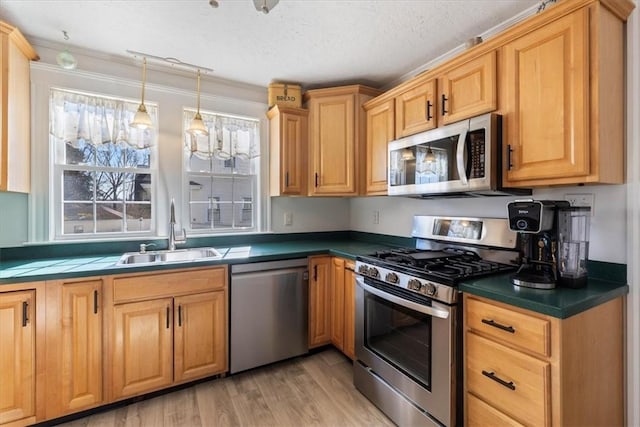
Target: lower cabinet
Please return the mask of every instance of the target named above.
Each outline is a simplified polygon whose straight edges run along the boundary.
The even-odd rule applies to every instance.
[[[354,262],[343,258],[333,257],[332,263],[330,293],[331,309],[331,343],[335,346],[351,359],[355,359],[355,288]]]
[[[3,285],[0,294],[0,425],[16,427],[30,425],[41,419],[44,414],[39,402],[43,401],[42,388],[42,368],[40,364],[44,359],[44,318],[42,314],[44,307],[44,281],[14,285]]]
[[[331,256],[314,256],[309,258],[309,344],[309,348],[313,348],[331,343],[331,291],[330,287],[331,273]]]
[[[111,394],[113,400],[134,396],[190,380],[227,372],[228,324],[227,267],[216,267],[207,269],[159,274],[145,274],[114,278],[113,282]]]
[[[624,339],[623,298],[618,298],[565,319],[559,319],[478,297],[464,295],[465,349],[465,426],[503,425],[561,426],[568,425],[622,425],[624,420],[624,378],[623,361]]]
[[[101,278],[85,278],[65,281],[48,281],[46,288],[46,354],[47,388],[46,413],[47,418],[53,418],[98,406],[103,403],[103,316],[104,308],[102,304],[103,282]]]

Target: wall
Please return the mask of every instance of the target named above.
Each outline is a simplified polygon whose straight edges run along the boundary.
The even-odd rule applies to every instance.
[[[329,198],[325,197],[319,198],[297,197],[275,197],[271,199],[272,214],[271,223],[273,232],[284,233],[318,231],[333,231],[348,230],[350,227],[350,199],[346,198]],[[285,213],[291,213],[292,217],[292,225],[288,226],[284,224]]]
[[[401,197],[370,197],[353,199],[351,203],[350,226],[352,230],[410,237],[413,215],[444,215],[478,217],[493,217],[506,218],[506,203],[519,197],[508,197],[443,199],[425,200]],[[622,185],[610,186],[568,187],[538,190],[534,190],[533,198],[538,199],[563,200],[566,193],[591,193],[595,195],[594,214],[591,219],[590,250],[589,259],[620,263],[626,263],[625,247],[626,243],[626,187]],[[379,224],[374,224],[374,211],[379,213]]]
[[[22,193],[0,192],[0,248],[5,247],[16,246],[26,241],[28,237],[27,223],[28,199],[28,195]]]

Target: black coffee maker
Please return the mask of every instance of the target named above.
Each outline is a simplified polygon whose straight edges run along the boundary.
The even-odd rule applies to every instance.
[[[519,233],[519,241],[521,253],[521,264],[519,269],[512,277],[512,283],[517,286],[540,289],[553,289],[559,281],[559,262],[558,257],[559,239],[558,224],[559,212],[563,209],[570,208],[570,204],[566,201],[534,200],[516,200],[507,204],[510,229]]]

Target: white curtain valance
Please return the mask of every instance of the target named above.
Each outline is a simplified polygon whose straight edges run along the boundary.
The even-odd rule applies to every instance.
[[[202,119],[210,135],[193,135],[185,132],[185,147],[194,155],[203,159],[215,158],[225,160],[235,157],[243,159],[249,159],[259,157],[260,153],[259,134],[259,121],[201,112]],[[184,129],[188,129],[196,111],[184,110]]]
[[[50,99],[50,134],[54,137],[76,147],[82,142],[94,145],[109,143],[121,144],[125,143],[135,148],[146,148],[155,144],[157,121],[157,107],[146,104],[147,110],[154,124],[153,128],[143,130],[130,127],[129,124],[132,120],[138,107],[136,103],[121,100],[83,94],[56,89],[52,89]]]

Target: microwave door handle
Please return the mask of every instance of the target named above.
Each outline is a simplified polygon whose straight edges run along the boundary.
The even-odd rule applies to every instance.
[[[466,145],[467,129],[464,129],[459,136],[456,157],[458,173],[460,179],[461,185],[468,186],[468,181],[465,165],[466,149]]]
[[[366,284],[361,276],[359,276],[355,279],[358,285],[368,292],[388,301],[412,310],[438,318],[445,319],[449,317],[449,311],[430,306],[428,306],[412,302],[388,293]]]

